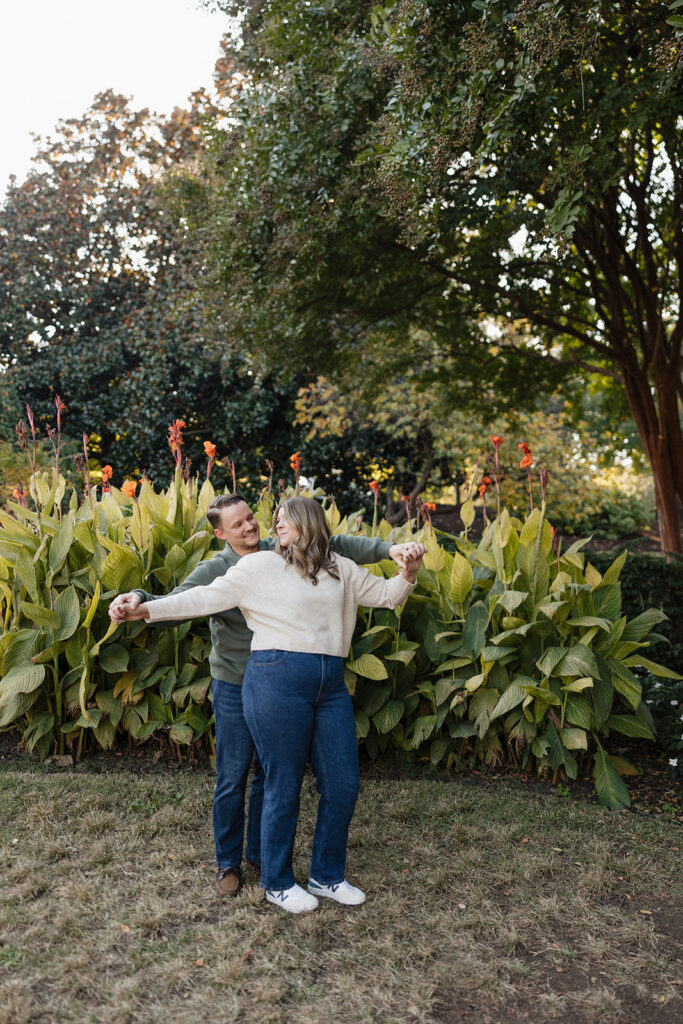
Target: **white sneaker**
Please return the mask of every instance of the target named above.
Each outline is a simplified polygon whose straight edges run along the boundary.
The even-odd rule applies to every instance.
[[[266,898],[268,902],[282,909],[295,914],[311,911],[318,907],[318,901],[314,896],[310,895],[301,887],[295,883],[294,885],[287,889],[283,890],[266,890]]]
[[[366,895],[358,888],[353,886],[345,880],[340,883],[332,885],[325,885],[316,881],[311,877],[308,882],[308,891],[316,896],[329,898],[341,904],[348,906],[355,906],[360,905],[366,901]]]

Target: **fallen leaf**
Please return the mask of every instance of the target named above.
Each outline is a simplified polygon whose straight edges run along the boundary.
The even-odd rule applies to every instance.
[[[523,843],[527,843],[529,842],[529,838],[528,837],[524,837],[521,841]]]
[[[206,966],[206,963],[205,958],[201,957],[194,961],[194,965],[197,966]]]
[[[190,996],[190,992],[184,992],[186,993],[181,993],[181,998],[184,999],[188,999]]]
[[[643,914],[647,915],[651,915],[653,913],[649,910],[645,909],[640,909],[640,913]]]
[[[176,855],[172,853],[168,853],[168,859],[175,860],[177,860],[177,855]]]
[[[459,903],[458,905],[459,909],[463,910],[467,908],[467,907],[466,903]]]
[[[120,928],[123,933],[129,933],[131,930],[129,926],[123,923],[120,923]]]

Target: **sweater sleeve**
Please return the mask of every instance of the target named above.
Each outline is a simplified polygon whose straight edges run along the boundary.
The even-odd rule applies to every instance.
[[[215,614],[238,606],[244,594],[247,581],[247,575],[239,564],[206,586],[196,586],[169,596],[156,599],[146,604],[149,611],[149,622],[194,618]]]
[[[389,557],[390,544],[377,538],[371,538],[339,534],[330,537],[330,550],[361,565],[376,563]]]
[[[217,578],[224,575],[228,567],[225,561],[217,554],[212,558],[201,562],[185,580],[166,595],[155,595],[141,589],[137,589],[132,592],[137,594],[144,603],[148,603],[164,600],[168,597],[175,596],[198,587],[206,587]],[[154,625],[163,626],[167,624],[165,620],[158,620],[155,616]],[[172,619],[168,624],[177,623],[177,619]],[[191,618],[196,616],[187,616]]]
[[[400,573],[389,579],[377,576],[362,567],[352,564],[349,575],[349,582],[352,587],[357,604],[367,607],[393,608],[405,601],[414,588],[414,584],[410,582]]]

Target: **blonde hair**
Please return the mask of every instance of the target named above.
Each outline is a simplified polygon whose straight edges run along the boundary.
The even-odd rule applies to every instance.
[[[291,497],[282,502],[274,511],[273,526],[274,530],[281,509],[288,523],[300,533],[285,549],[277,542],[275,550],[306,579],[310,579],[313,585],[317,585],[319,572],[324,569],[334,580],[339,580],[340,576],[329,551],[330,530],[323,510],[319,503],[313,499],[302,497]]]

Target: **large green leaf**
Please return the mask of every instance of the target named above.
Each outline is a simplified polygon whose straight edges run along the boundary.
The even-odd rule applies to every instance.
[[[70,511],[63,519],[56,533],[51,542],[48,555],[48,563],[53,575],[56,575],[62,567],[73,542],[74,530],[74,512]]]
[[[38,591],[36,571],[35,567],[30,557],[23,550],[18,556],[15,563],[15,573],[31,597],[33,603],[40,603]]]
[[[391,732],[402,718],[404,711],[404,705],[402,701],[394,700],[390,700],[378,711],[372,716],[372,720],[377,730],[381,734],[385,734]]]
[[[638,679],[623,664],[611,657],[606,657],[605,661],[612,674],[612,682],[614,689],[621,693],[628,701],[635,710],[638,706],[642,698],[642,685]]]
[[[411,742],[412,749],[416,749],[432,735],[436,726],[436,715],[418,716],[415,721]]]
[[[639,654],[631,657],[623,663],[626,667],[637,666],[642,667],[655,676],[680,680],[683,678],[680,674],[672,669],[653,662]]]
[[[603,579],[603,585],[610,584],[614,584],[618,582],[620,574],[627,557],[628,552],[625,550],[614,561],[604,574]]]
[[[550,647],[544,653],[542,657],[538,660],[537,665],[538,670],[546,676],[552,675],[556,666],[566,654],[567,649],[562,647]]]
[[[348,668],[359,675],[372,680],[380,680],[388,678],[388,673],[382,661],[376,656],[372,654],[362,654],[358,658],[346,663]]]
[[[53,714],[45,712],[36,716],[30,723],[23,733],[22,739],[27,751],[32,752],[39,740],[50,733],[55,722],[55,718]]]
[[[473,583],[473,571],[470,562],[462,555],[456,551],[451,571],[450,584],[450,596],[454,603],[460,607],[463,606],[472,589]]]
[[[524,591],[507,590],[497,596],[496,602],[508,612],[508,614],[512,614],[524,601],[528,597],[528,593]]]
[[[7,634],[9,641],[4,651],[2,659],[2,672],[5,676],[14,668],[25,664],[35,649],[40,634],[39,630],[26,628],[20,630],[13,634]]]
[[[386,702],[391,690],[391,686],[373,686],[365,684],[363,688],[363,695],[361,703],[362,710],[370,717],[376,713]]]
[[[113,674],[124,673],[128,667],[129,657],[129,652],[125,647],[117,643],[113,643],[101,648],[99,656],[99,662],[104,671]]]
[[[491,721],[508,712],[518,705],[524,698],[527,695],[525,690],[513,683],[505,691],[500,697],[495,706],[491,714]]]
[[[65,640],[72,636],[78,627],[80,615],[80,606],[78,596],[73,585],[71,585],[57,596],[54,603],[54,610],[58,614],[60,621],[60,627],[57,634],[57,639],[61,640]]]
[[[21,601],[20,606],[20,612],[33,622],[37,626],[43,626],[51,628],[58,628],[60,625],[60,619],[56,612],[42,605],[33,604],[25,601]]]
[[[561,741],[564,747],[568,749],[576,749],[587,750],[587,734],[585,730],[581,728],[562,728],[559,732]]]
[[[367,736],[370,728],[370,720],[366,714],[360,709],[356,708],[354,711],[354,718],[355,722],[357,739],[362,739]]]
[[[587,697],[579,695],[571,694],[567,697],[566,706],[566,717],[567,721],[578,727],[585,729],[590,729],[593,724],[593,713],[591,705]]]
[[[615,770],[607,753],[602,746],[598,743],[594,761],[594,779],[596,791],[601,802],[606,805],[616,810],[620,810],[625,807],[629,807],[631,803],[627,788]]]
[[[624,735],[635,738],[654,739],[654,735],[650,727],[643,719],[636,716],[622,715],[610,715],[607,721],[608,728],[612,729]]]
[[[0,707],[6,706],[11,699],[22,693],[31,693],[41,685],[45,676],[45,667],[41,665],[34,665],[29,663],[15,667],[0,680]]]
[[[593,654],[584,644],[579,643],[569,649],[555,667],[554,674],[560,676],[594,676],[598,674],[598,667]]]
[[[622,640],[627,641],[642,641],[651,631],[655,625],[667,620],[667,616],[660,609],[652,608],[645,611],[633,619],[626,623],[622,635]]]
[[[465,622],[462,639],[462,644],[466,653],[470,653],[476,657],[480,655],[484,647],[486,636],[486,629],[489,619],[489,612],[484,602],[477,602],[470,607]]]
[[[119,593],[123,591],[140,588],[141,578],[139,560],[133,552],[118,544],[113,544],[109,543],[110,549],[102,568],[101,578],[105,588]]]

